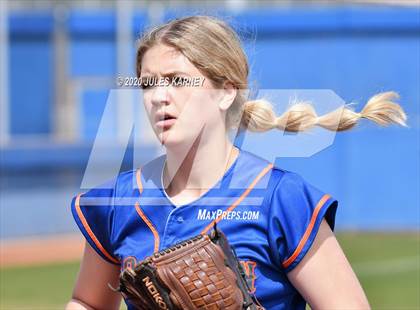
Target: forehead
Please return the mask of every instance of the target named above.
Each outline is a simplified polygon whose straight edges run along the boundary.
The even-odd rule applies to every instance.
[[[152,47],[148,50],[145,53],[142,60],[141,75],[145,74],[162,75],[168,72],[174,71],[178,71],[195,74],[200,73],[191,62],[180,52],[173,47],[162,44],[159,44]]]

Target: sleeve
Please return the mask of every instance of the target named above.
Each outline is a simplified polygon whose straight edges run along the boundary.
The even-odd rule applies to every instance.
[[[113,189],[105,188],[100,189],[93,189],[83,194],[80,194],[73,198],[71,205],[72,214],[77,225],[88,242],[99,255],[108,262],[114,264],[119,265],[119,260],[113,256],[113,252],[112,239],[111,235],[114,216],[113,197]]]
[[[277,260],[282,266],[285,272],[289,272],[298,265],[309,250],[316,236],[323,218],[325,218],[332,230],[334,230],[335,218],[336,210],[338,202],[328,194],[324,193],[311,185],[304,180],[298,174],[290,172],[286,172],[282,177],[275,187],[272,194],[269,215],[268,231],[270,246]]]

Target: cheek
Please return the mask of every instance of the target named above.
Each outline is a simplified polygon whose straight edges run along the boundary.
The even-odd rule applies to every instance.
[[[212,126],[217,123],[220,118],[220,111],[217,98],[214,93],[214,90],[202,90],[197,98],[193,104],[197,117],[204,123],[208,126]]]
[[[207,93],[200,89],[196,89],[186,94],[177,98],[177,102],[178,110],[180,111],[183,124],[190,127],[191,130],[201,128],[209,122],[214,114],[215,110],[215,104],[208,95]]]
[[[142,103],[145,111],[150,121],[151,117],[151,116],[153,105],[151,101],[150,96],[143,94],[143,98]]]

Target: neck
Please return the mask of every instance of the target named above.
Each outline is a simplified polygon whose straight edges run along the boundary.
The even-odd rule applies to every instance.
[[[216,139],[211,139],[200,143],[200,136],[187,151],[171,149],[167,149],[166,164],[163,176],[163,185],[166,189],[167,194],[171,197],[183,192],[193,196],[198,196],[204,193],[218,182],[233,163],[240,152],[227,138],[222,141],[218,140],[216,144]]]

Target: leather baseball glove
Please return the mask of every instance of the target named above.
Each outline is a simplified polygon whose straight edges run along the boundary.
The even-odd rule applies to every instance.
[[[125,269],[120,276],[120,284],[118,290],[132,305],[141,310],[160,309],[182,310],[203,309],[218,309],[237,310],[241,309],[258,310],[265,309],[257,303],[256,297],[249,294],[249,289],[245,279],[245,273],[233,249],[229,245],[227,240],[223,233],[215,227],[210,235],[199,235],[176,244],[149,257],[134,267]]]

